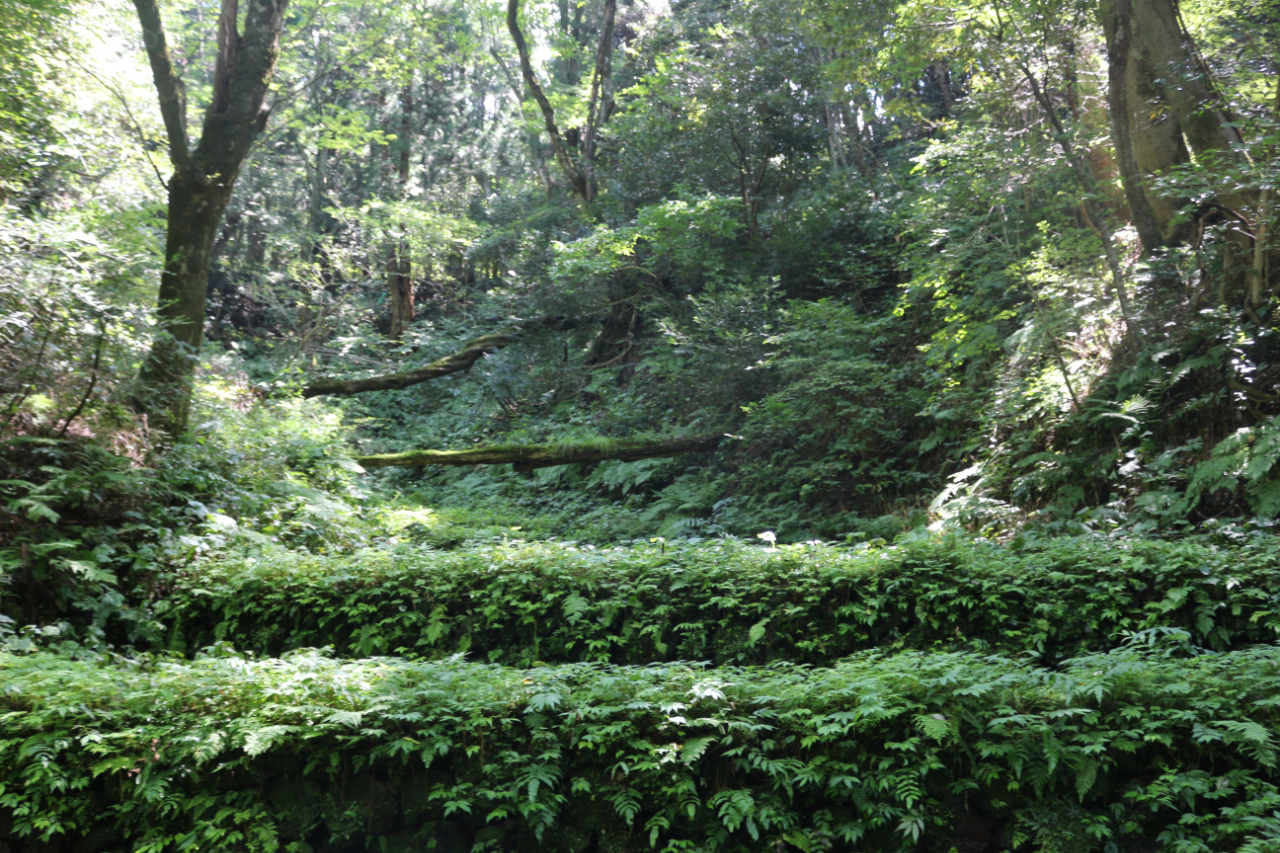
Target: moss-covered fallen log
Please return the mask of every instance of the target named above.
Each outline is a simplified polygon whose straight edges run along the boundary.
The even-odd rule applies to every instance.
[[[476,546],[445,552],[405,544],[346,555],[267,551],[247,560],[242,554],[194,565],[172,584],[156,615],[169,626],[168,649],[191,652],[223,640],[263,656],[306,647],[332,646],[339,655],[401,654],[440,659],[464,651],[473,659],[525,666],[537,661],[628,664],[702,659],[719,664],[765,664],[780,661],[821,666],[868,648],[966,649],[1010,654],[1035,653],[1044,665],[1117,646],[1134,632],[1180,628],[1193,646],[1220,651],[1276,641],[1280,627],[1280,566],[1272,544],[1226,549],[1194,542],[1118,542],[1099,538],[1063,538],[1019,546],[948,537],[874,549],[797,546],[766,548],[732,542],[592,549],[564,543]]]
[[[506,850],[554,853],[829,851],[1272,851],[1280,834],[1274,731],[1280,723],[1280,648],[1186,658],[1131,650],[1083,659],[1056,673],[1005,658],[968,654],[868,654],[825,669],[790,666],[710,669],[687,664],[626,668],[583,665],[518,669],[460,662],[412,663],[385,658],[343,662],[310,652],[275,661],[223,655],[195,662],[0,654],[0,849],[13,853],[201,850],[313,853]]]
[[[303,396],[307,398],[326,395],[348,396],[359,393],[381,390],[400,390],[440,377],[467,370],[481,357],[495,352],[513,341],[516,336],[503,333],[496,333],[472,339],[456,352],[413,370],[379,376],[347,380],[328,378],[315,379],[303,388]]]
[[[526,471],[538,468],[577,463],[590,463],[611,460],[630,461],[671,456],[716,449],[724,436],[716,434],[659,439],[622,440],[600,439],[578,443],[561,443],[542,445],[503,445],[460,450],[416,450],[399,453],[362,456],[357,459],[363,467],[420,466],[435,465],[454,466],[513,464],[517,470]]]

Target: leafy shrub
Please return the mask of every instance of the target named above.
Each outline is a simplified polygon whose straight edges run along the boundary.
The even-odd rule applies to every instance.
[[[911,352],[891,352],[906,340],[898,318],[867,318],[850,306],[825,300],[817,303],[794,303],[785,315],[780,331],[768,340],[778,349],[768,360],[776,388],[762,400],[747,406],[742,432],[754,464],[742,466],[743,488],[777,506],[793,505],[817,511],[882,508],[919,493],[938,481],[936,468],[922,464],[924,457],[941,457],[955,442],[958,425],[927,411],[930,395],[918,361]]]
[[[621,668],[582,664],[524,670],[458,662],[412,663],[390,659],[338,662],[312,651],[264,662],[221,653],[189,663],[163,659],[70,661],[50,654],[0,655],[0,835],[22,850],[42,849],[51,839],[87,852],[202,848],[329,853],[350,849],[467,851],[488,849],[697,851],[978,849],[981,843],[1022,850],[1120,851],[1157,848],[1220,853],[1274,849],[1279,833],[1275,729],[1280,688],[1280,652],[1275,647],[1183,658],[1157,644],[1074,660],[1057,672],[976,654],[866,653],[821,670],[787,664],[755,669],[669,665]]]
[[[1219,650],[1275,640],[1280,624],[1280,553],[1270,541],[1230,549],[1204,544],[1066,538],[1009,546],[952,537],[862,550],[803,545],[764,549],[727,541],[697,545],[636,545],[600,549],[561,543],[488,545],[441,553],[410,546],[367,550],[350,556],[312,556],[267,549],[254,558],[236,554],[195,565],[180,577],[163,609],[171,624],[171,648],[192,650],[219,640],[270,655],[298,647],[331,645],[343,654],[410,654],[437,658],[462,651],[482,659],[528,665],[536,661],[595,661],[619,663],[707,659],[720,663],[788,661],[822,664],[862,649],[937,646],[1038,653],[1047,664],[1091,650],[1114,647],[1122,633],[1169,626],[1185,630],[1196,645]]]
[[[262,545],[273,541],[298,547],[335,549],[363,544],[372,536],[357,504],[366,496],[354,484],[360,469],[344,453],[339,411],[298,400],[260,401],[239,373],[206,371],[198,387],[196,428],[190,439],[159,455],[133,457],[115,452],[108,437],[83,434],[68,438],[16,435],[0,443],[0,613],[17,625],[59,623],[62,634],[93,642],[156,642],[156,627],[147,597],[156,573],[180,566],[232,541]]]

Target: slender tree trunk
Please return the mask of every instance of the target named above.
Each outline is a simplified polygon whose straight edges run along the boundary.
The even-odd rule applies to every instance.
[[[602,18],[600,38],[591,81],[588,105],[588,119],[584,136],[582,170],[584,180],[594,198],[597,186],[595,171],[598,129],[612,109],[611,61],[613,44],[613,35],[616,12],[616,0],[605,0]]]
[[[1084,201],[1087,211],[1102,242],[1105,256],[1113,279],[1113,289],[1127,327],[1134,318],[1128,298],[1123,269],[1115,243],[1108,213],[1091,170],[1076,150],[1066,129],[1062,124],[1054,105],[1040,85],[1038,80],[1026,64],[1021,64],[1019,68],[1028,82],[1034,97],[1054,132],[1054,136],[1069,164],[1075,173],[1085,196]]]
[[[839,111],[829,102],[823,106],[827,132],[829,152],[833,167],[844,169],[847,165],[844,157],[839,126]]]
[[[325,231],[325,184],[330,156],[330,149],[321,144],[317,150],[314,166],[310,163],[309,154],[304,150],[300,152],[309,183],[307,218],[308,237],[304,250],[304,260],[313,260],[320,246],[319,236]]]
[[[554,157],[577,197],[584,203],[589,203],[594,195],[578,167],[574,162],[556,120],[554,110],[541,85],[533,68],[527,43],[519,24],[520,0],[508,0],[507,24],[519,57],[522,76],[528,89],[533,96],[544,118],[544,124],[550,138]]]
[[[403,236],[394,247],[387,268],[388,273],[389,299],[391,308],[389,338],[399,341],[408,327],[414,321],[414,295],[410,246]],[[400,94],[401,114],[401,124],[398,141],[399,153],[397,168],[398,196],[401,201],[406,198],[410,167],[413,102],[411,82],[403,87]]]
[[[855,165],[860,176],[871,185],[874,193],[874,186],[871,182],[873,177],[872,172],[868,165],[863,142],[863,134],[857,106],[846,108],[841,108],[841,112],[846,135],[851,141],[850,149]]]
[[[529,48],[519,24],[520,0],[508,0],[507,13],[508,30],[517,49],[523,79],[543,115],[544,125],[550,138],[554,156],[574,194],[585,205],[590,205],[596,194],[598,181],[595,172],[596,138],[600,127],[608,120],[611,109],[611,91],[610,74],[614,19],[616,12],[616,0],[606,0],[603,12],[601,38],[598,46],[589,95],[587,126],[583,135],[585,142],[582,163],[575,162],[571,149],[557,123],[554,109],[539,81],[532,65]],[[576,15],[580,17],[582,9],[579,5]],[[578,31],[577,16],[573,30]]]
[[[1260,192],[1256,208],[1252,262],[1246,274],[1246,288],[1251,305],[1258,307],[1271,294],[1270,279],[1274,252],[1270,235],[1274,204],[1274,190],[1268,182]],[[1280,77],[1277,78],[1272,117],[1274,121],[1280,119]],[[1262,159],[1268,164],[1274,162],[1275,152],[1274,146],[1268,146]]]

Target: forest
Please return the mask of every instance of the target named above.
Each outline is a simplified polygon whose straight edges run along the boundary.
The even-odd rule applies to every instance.
[[[1264,0],[0,0],[0,853],[530,853],[1275,853],[1280,850],[1280,135],[1280,2]]]

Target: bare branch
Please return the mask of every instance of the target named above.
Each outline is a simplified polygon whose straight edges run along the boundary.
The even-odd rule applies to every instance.
[[[468,342],[458,351],[414,370],[363,379],[343,380],[329,378],[317,379],[304,387],[303,396],[307,398],[328,395],[348,396],[353,394],[381,390],[399,390],[440,377],[467,370],[480,358],[496,351],[514,340],[515,336],[499,333],[480,337]]]

